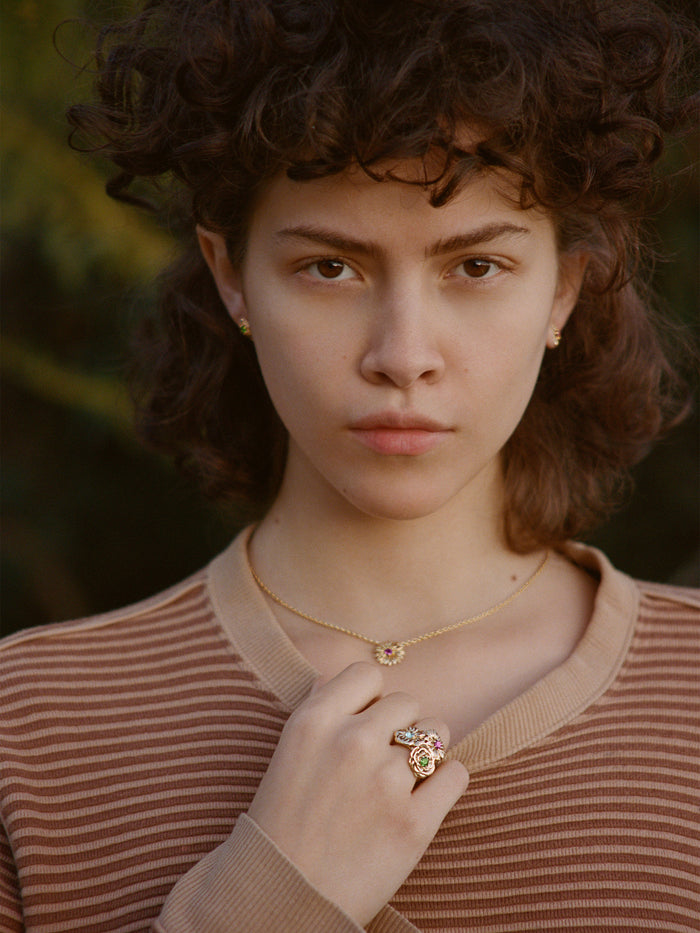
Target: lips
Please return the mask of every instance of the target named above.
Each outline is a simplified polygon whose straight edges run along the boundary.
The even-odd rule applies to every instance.
[[[350,426],[351,433],[360,443],[378,453],[386,455],[415,456],[429,452],[443,442],[450,433],[450,429],[430,418],[416,414],[395,412],[386,412],[362,418]]]

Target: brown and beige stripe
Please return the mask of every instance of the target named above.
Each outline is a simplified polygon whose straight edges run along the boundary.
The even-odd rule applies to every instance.
[[[124,612],[28,632],[7,640],[0,648],[0,932],[149,931],[170,891],[192,866],[227,839],[238,817],[247,810],[292,706],[309,686],[302,660],[292,658],[242,570],[235,547],[210,568],[163,595]],[[604,571],[600,604],[588,635],[608,658],[607,675],[584,701],[577,694],[566,713],[566,696],[550,701],[557,715],[547,723],[541,712],[549,692],[535,688],[512,716],[496,717],[478,741],[453,750],[472,766],[472,783],[391,905],[405,920],[387,911],[371,925],[373,933],[398,930],[447,931],[699,931],[700,893],[698,841],[700,600],[692,594],[635,585],[608,567]],[[354,926],[317,919],[312,901],[301,930],[353,930]],[[572,659],[581,670],[578,682],[588,682],[586,650]],[[275,896],[284,901],[287,876],[280,873]],[[166,933],[196,928],[173,922]],[[232,930],[248,930],[240,916]]]

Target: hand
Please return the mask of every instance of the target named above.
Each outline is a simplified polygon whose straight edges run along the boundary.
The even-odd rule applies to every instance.
[[[390,899],[420,859],[450,808],[466,790],[468,771],[458,761],[446,761],[425,781],[417,784],[408,764],[408,748],[391,744],[394,731],[414,723],[420,715],[417,699],[402,693],[383,695],[383,675],[377,667],[365,662],[352,664],[325,685],[317,687],[290,717],[248,814],[327,899],[337,904],[361,926],[365,926]],[[421,729],[436,728],[447,745],[449,737],[445,724],[435,720],[420,720]]]

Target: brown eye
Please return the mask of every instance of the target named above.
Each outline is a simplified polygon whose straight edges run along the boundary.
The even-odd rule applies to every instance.
[[[494,268],[494,263],[488,260],[475,258],[464,261],[462,265],[466,274],[470,277],[479,278],[486,277]]]
[[[315,265],[318,271],[323,278],[333,279],[339,277],[343,272],[346,267],[342,261],[333,259],[319,260]]]

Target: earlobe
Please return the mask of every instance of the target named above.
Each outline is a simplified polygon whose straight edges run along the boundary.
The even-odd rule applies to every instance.
[[[547,345],[551,348],[556,348],[562,338],[562,332],[577,303],[584,277],[589,257],[585,251],[578,251],[560,256],[559,284],[552,309]]]
[[[240,325],[240,321],[246,317],[246,309],[241,286],[240,274],[231,263],[223,236],[198,225],[196,229],[199,244],[202,255],[209,268],[214,279],[220,296],[229,313],[236,323]]]

